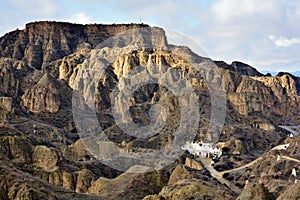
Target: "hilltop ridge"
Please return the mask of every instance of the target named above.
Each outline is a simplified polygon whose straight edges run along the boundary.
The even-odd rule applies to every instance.
[[[110,37],[117,34],[130,29],[148,27],[148,25],[142,24],[115,24],[109,25],[97,24],[83,25],[64,22],[53,22],[43,21],[39,22],[27,23],[24,30],[17,30],[9,33],[0,38],[0,50],[2,57],[6,57],[18,60],[22,60],[26,62],[30,65],[40,70],[45,65],[53,61],[73,53],[83,45],[93,48],[101,42]]]

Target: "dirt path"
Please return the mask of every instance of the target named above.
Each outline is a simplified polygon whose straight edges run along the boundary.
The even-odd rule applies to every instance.
[[[237,194],[240,194],[241,190],[241,189],[235,186],[234,184],[227,180],[223,178],[223,174],[222,174],[214,169],[213,166],[212,166],[205,161],[206,160],[200,159],[199,160],[203,165],[206,170],[208,170],[212,177],[216,178],[220,183],[224,184],[228,187],[234,192]]]
[[[293,161],[300,163],[300,160],[286,156],[281,156],[282,159],[285,159]]]
[[[295,136],[299,135],[299,133],[292,129],[288,126],[279,125],[279,127],[284,129],[288,131],[294,135]]]
[[[214,169],[208,161],[209,160],[201,159],[196,159],[198,160],[202,163],[205,169],[209,171],[209,173],[221,183],[226,185],[233,191],[238,194],[241,192],[241,189],[235,186],[234,184],[227,180],[223,178],[223,175],[226,173],[230,173],[232,172],[241,170],[252,166],[263,159],[263,155],[249,163],[237,168],[225,171],[220,172]],[[285,159],[293,161],[300,163],[300,160],[286,156],[281,156],[282,159]]]
[[[252,166],[258,162],[258,161],[262,160],[262,156],[258,158],[249,163],[244,165],[240,167],[225,171],[219,172],[220,174],[225,175],[223,174],[228,173],[241,170]]]

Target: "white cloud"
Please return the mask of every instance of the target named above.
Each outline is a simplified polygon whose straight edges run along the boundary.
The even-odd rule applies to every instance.
[[[278,1],[279,3],[276,3],[272,0],[263,0],[265,1],[257,0],[214,0],[211,6],[211,12],[216,21],[222,23],[226,23],[226,24],[238,21],[245,20],[245,18],[251,19],[251,18],[259,16],[272,16],[272,18],[276,17],[278,14],[277,12],[279,7],[277,5],[281,3]],[[259,21],[256,22],[259,23]]]
[[[211,55],[213,59],[224,60],[229,63],[234,60],[240,60],[261,69],[272,69],[273,71],[282,70],[285,66],[287,71],[293,68],[299,68],[298,55],[296,52],[300,51],[300,45],[294,45],[299,44],[300,34],[300,27],[297,25],[300,18],[295,17],[299,11],[300,5],[296,0],[287,1],[281,0],[276,1],[270,0],[213,0],[209,10],[205,17],[210,19],[209,23],[205,23],[206,32],[196,37],[206,40],[206,46],[205,50]],[[288,48],[274,48],[275,44],[278,47],[290,47]],[[279,37],[288,35],[290,37]]]
[[[220,22],[229,22],[235,19],[236,18],[249,15],[252,15],[254,11],[254,6],[252,1],[248,0],[241,0],[243,1],[235,0],[230,1],[226,0],[222,0],[213,2],[211,9],[213,16]]]
[[[21,10],[22,10],[28,15],[33,16],[46,17],[58,15],[57,14],[60,8],[58,4],[57,0],[26,0],[28,1],[20,0],[11,0],[11,2],[13,5],[14,6]]]
[[[61,14],[61,10],[65,12],[63,7],[60,5],[58,0],[48,0],[44,1],[38,0],[2,0],[0,8],[0,36],[7,32],[12,31],[18,28],[23,29],[26,23],[35,21],[50,20],[55,20]]]
[[[80,13],[76,13],[71,16],[70,19],[66,20],[66,21],[79,24],[87,24],[95,22],[92,18],[92,17],[87,14],[88,13],[82,12],[78,12]]]
[[[277,47],[288,47],[296,44],[300,44],[300,38],[293,38],[289,39],[285,37],[282,36],[280,37],[279,38],[273,35],[270,35],[269,38]]]
[[[125,1],[119,1],[119,3],[115,8],[119,9],[128,13],[133,20],[141,18],[144,23],[150,23],[159,26],[180,31],[187,30],[187,28],[191,26],[191,22],[192,20],[196,21],[198,17],[202,15],[202,11],[200,5],[199,7],[199,2],[195,1],[191,1],[187,2],[183,0],[163,0],[165,1],[155,0],[150,1],[144,0],[127,0]]]

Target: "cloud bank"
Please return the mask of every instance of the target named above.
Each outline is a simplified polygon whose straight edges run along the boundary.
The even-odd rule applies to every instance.
[[[270,35],[269,37],[277,47],[289,47],[293,45],[300,44],[300,39],[298,38],[293,38],[289,39],[287,38],[282,36],[280,37],[279,38],[273,35]]]

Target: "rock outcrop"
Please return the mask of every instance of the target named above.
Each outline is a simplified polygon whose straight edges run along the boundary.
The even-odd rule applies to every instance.
[[[51,75],[45,74],[43,78],[34,86],[30,89],[27,89],[22,97],[23,102],[25,107],[28,111],[33,112],[35,113],[44,111],[53,112],[57,112],[59,109],[60,103],[58,95],[58,89],[57,81],[54,79],[49,76]]]
[[[71,89],[68,88],[65,83],[57,80],[50,75],[51,74],[46,73],[35,85],[30,88],[27,89],[22,97],[23,105],[27,110],[34,113],[47,112],[54,113],[58,112],[62,105],[62,102],[67,101],[71,101],[70,99]]]
[[[199,162],[195,160],[190,158],[186,158],[185,165],[190,168],[193,169],[198,170],[202,170],[203,168],[203,167],[200,162]]]
[[[45,146],[36,146],[33,151],[32,158],[33,156],[33,165],[39,169],[41,169],[45,171],[53,171],[57,169],[57,166],[56,166],[59,159],[59,156],[55,149],[52,149]]]
[[[1,136],[0,139],[0,150],[2,155],[4,155],[11,160],[16,163],[20,163],[26,165],[31,165],[32,163],[32,145],[28,139],[25,139],[18,136]]]
[[[72,191],[61,188],[48,184],[44,181],[18,169],[8,160],[0,155],[0,199],[28,199],[32,200],[37,199],[48,199],[52,200],[59,199],[78,199],[97,200],[106,199],[105,197],[76,193]]]
[[[144,200],[149,200],[172,199],[178,199],[182,200],[187,199],[223,199],[228,200],[234,198],[232,193],[227,190],[224,186],[216,182],[207,174],[205,170],[201,171],[195,171],[186,169],[184,166],[178,165],[173,171],[171,175],[167,186],[163,187],[159,193],[155,195],[149,195],[144,198]]]
[[[88,192],[88,191],[92,184],[95,180],[94,175],[90,170],[84,169],[83,170],[76,172],[76,186],[75,191],[78,193],[84,193]]]
[[[183,165],[178,165],[172,172],[169,179],[168,184],[169,185],[171,185],[176,184],[174,183],[181,181],[179,180],[192,179],[193,177],[194,176],[190,173],[188,171]]]
[[[127,172],[121,175],[114,179],[99,178],[99,179],[92,183],[92,185],[89,190],[89,192],[95,194],[100,194],[108,197],[106,199],[142,199],[144,196],[158,193],[165,184],[167,180],[165,175],[160,172],[154,172],[156,171],[143,174]],[[133,169],[128,169],[131,170],[136,171]]]
[[[89,44],[93,48],[97,46],[102,41],[112,36],[125,31],[136,28],[148,27],[147,25],[135,24],[98,25],[83,25],[60,22],[35,22],[27,24],[25,30],[17,30],[4,35],[0,40],[0,51],[3,57],[11,58],[17,60],[23,60],[29,64],[29,65],[39,69],[53,61],[57,60],[74,52],[80,48],[81,46]]]
[[[89,151],[88,151],[86,146],[85,145],[84,141],[83,141],[80,139],[76,141],[76,142],[69,146],[65,147],[62,148],[62,150],[63,156],[67,158],[68,159],[76,161],[82,160],[83,162],[87,158],[89,159],[93,157]]]
[[[265,86],[259,82],[253,81],[251,78],[247,77],[242,77],[242,81],[240,83],[237,87],[235,92],[233,93],[229,93],[228,95],[228,99],[232,104],[236,110],[236,111],[242,115],[247,115],[254,112],[261,112],[263,113],[269,107],[271,107],[275,105],[276,99],[271,93],[271,89]]]
[[[251,199],[264,200],[272,200],[273,198],[273,197],[269,192],[263,185],[257,184],[249,184],[251,185],[247,185],[245,189],[242,192],[237,199],[238,200],[247,200]]]
[[[235,61],[231,63],[231,65],[228,64],[222,61],[215,61],[215,64],[218,66],[227,70],[233,71],[237,72],[242,75],[254,77],[259,77],[263,76],[263,74],[259,72],[254,68],[247,64],[241,62]]]
[[[6,112],[12,112],[13,108],[12,103],[12,98],[10,97],[0,97],[0,113],[1,111]]]
[[[17,82],[16,80],[14,71],[13,66],[13,61],[9,59],[0,58],[0,92],[4,93],[8,93],[12,92],[10,90],[14,91],[14,90],[16,87]]]
[[[0,120],[5,120],[9,117],[8,116],[14,112],[12,98],[10,97],[0,97]]]
[[[295,200],[300,199],[300,195],[298,191],[300,190],[300,184],[299,183],[292,186],[286,191],[280,195],[277,199],[278,200],[287,200],[287,199],[291,200]]]

